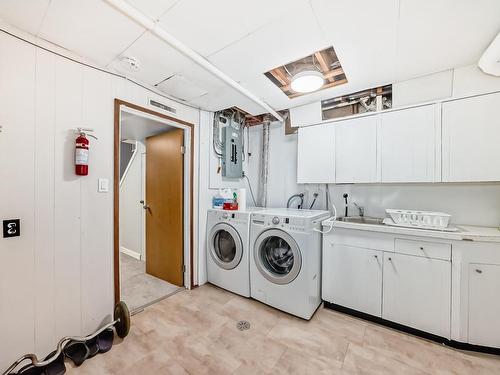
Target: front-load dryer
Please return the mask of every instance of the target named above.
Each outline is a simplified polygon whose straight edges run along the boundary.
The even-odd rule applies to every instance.
[[[250,297],[249,254],[249,238],[250,220],[252,213],[258,211],[258,209],[250,209],[243,211],[227,211],[212,209],[208,210],[207,225],[207,276],[208,282],[227,290],[246,297]]]
[[[252,215],[250,234],[250,241],[252,254],[250,260],[251,297],[276,308],[307,320],[311,318],[321,302],[321,235],[320,231],[322,221],[329,216],[329,211],[285,209],[269,209]]]

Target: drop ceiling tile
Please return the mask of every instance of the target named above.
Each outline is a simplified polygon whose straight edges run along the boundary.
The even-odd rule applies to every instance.
[[[187,101],[194,99],[207,94],[209,92],[204,89],[198,86],[198,84],[188,79],[181,74],[177,74],[162,82],[156,86],[159,90],[180,99]]]
[[[36,35],[38,32],[45,14],[51,0],[0,0],[0,18],[1,18],[12,25],[31,34]]]
[[[479,0],[475,1],[461,0],[419,1],[401,0],[397,63],[398,67],[398,78],[403,79],[452,68],[476,63],[489,44],[500,30],[500,0]]]
[[[247,30],[237,15],[237,9],[235,9],[233,0],[212,0],[208,1],[190,0],[182,0],[175,5],[165,14],[161,17],[159,21],[162,27],[182,42],[199,53],[205,56],[223,47],[247,34]]]
[[[266,24],[271,22],[294,9],[300,8],[307,4],[307,0],[276,0],[272,1],[262,0],[212,0],[208,1],[192,0],[181,0],[160,18],[160,24],[170,33],[178,39],[202,55],[207,56],[235,42]]]
[[[323,36],[315,16],[308,2],[304,3],[297,3],[295,7],[279,19],[264,26],[249,35],[207,58],[220,69],[236,80],[247,80],[255,78],[269,70],[308,55],[329,46],[328,42]]]
[[[395,78],[396,42],[398,15],[398,0],[386,0],[382,1],[362,0],[355,1],[345,0],[334,1],[328,0],[310,0],[325,37],[335,49],[350,84],[357,86],[363,83],[366,88],[371,87],[374,82],[392,82]]]
[[[159,17],[173,6],[180,0],[125,0],[129,3],[147,16],[155,20],[159,19]]]
[[[191,61],[182,55],[166,43],[147,31],[126,50],[112,62],[109,66],[126,75],[131,76],[143,82],[151,85],[155,85],[178,72]],[[136,58],[140,64],[140,69],[136,71],[130,71],[126,65],[120,59],[125,56]]]
[[[134,22],[101,0],[52,0],[40,30],[39,36],[96,62],[102,65],[106,65],[138,38],[145,30]]]

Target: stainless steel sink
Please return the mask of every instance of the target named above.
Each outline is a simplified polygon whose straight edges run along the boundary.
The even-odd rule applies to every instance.
[[[343,217],[337,218],[337,221],[352,223],[363,224],[382,225],[383,223],[383,219],[370,217],[350,216],[346,217]]]

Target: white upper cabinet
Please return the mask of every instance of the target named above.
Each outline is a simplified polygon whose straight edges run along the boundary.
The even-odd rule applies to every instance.
[[[298,148],[297,171],[297,183],[335,183],[335,141],[334,126],[330,124],[319,125],[299,128],[298,133]]]
[[[443,182],[496,181],[500,181],[500,117],[499,113],[500,103],[500,93],[496,93],[443,103],[442,112],[442,154]]]
[[[381,181],[390,183],[397,182],[433,182],[441,179],[436,173],[437,151],[436,145],[437,131],[436,110],[434,104],[425,106],[390,112],[382,114],[378,137],[381,168]]]
[[[377,129],[378,117],[377,115],[342,121],[335,123],[335,161],[336,183],[370,183],[379,181],[377,170]]]

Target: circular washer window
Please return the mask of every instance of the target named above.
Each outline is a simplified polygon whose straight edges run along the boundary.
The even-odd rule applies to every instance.
[[[210,253],[212,258],[217,265],[224,269],[229,270],[233,269],[238,266],[242,258],[243,252],[242,240],[236,230],[231,226],[225,223],[219,223],[213,227],[210,233]]]
[[[292,282],[298,275],[300,271],[302,263],[301,253],[294,239],[287,233],[283,231],[275,229],[271,229],[260,234],[255,243],[254,248],[254,257],[255,263],[260,272],[265,278],[273,283],[282,285]]]

